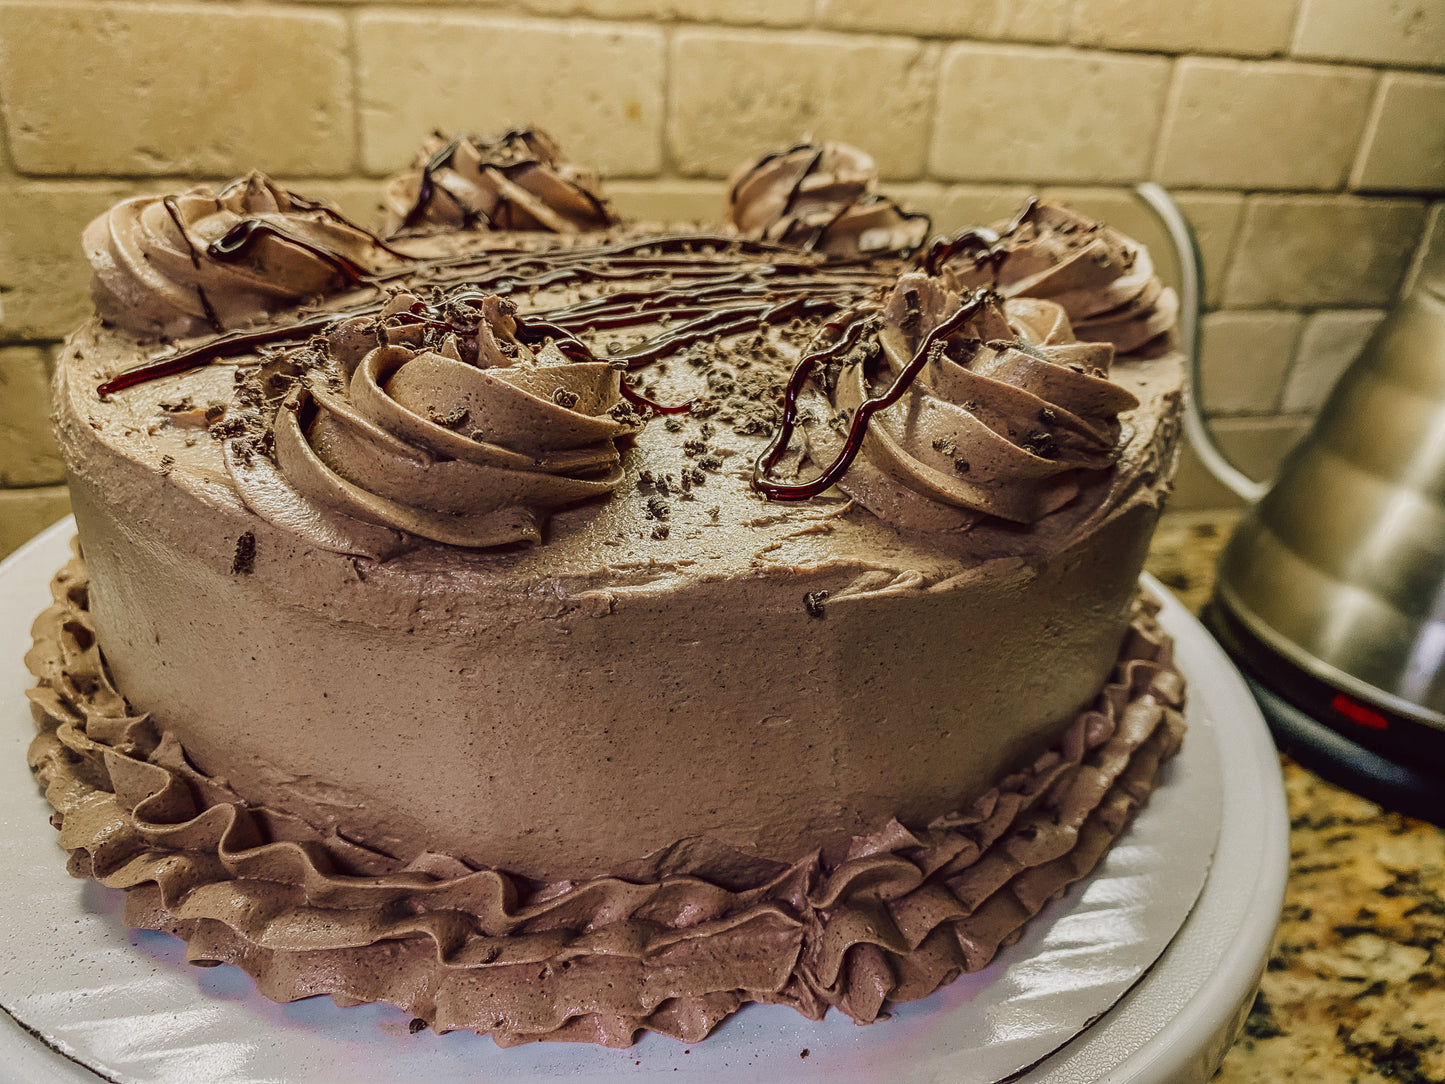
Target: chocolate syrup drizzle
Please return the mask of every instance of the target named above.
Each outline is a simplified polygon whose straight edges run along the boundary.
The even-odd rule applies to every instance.
[[[277,223],[255,218],[247,218],[238,222],[223,235],[210,243],[206,250],[208,256],[219,262],[236,262],[246,257],[261,238],[269,236],[310,253],[327,264],[349,285],[354,286],[365,282],[372,274],[371,270],[339,252],[311,241]]]
[[[285,325],[251,331],[236,331],[221,335],[199,346],[161,357],[142,365],[126,370],[97,386],[97,394],[103,400],[114,394],[155,380],[196,370],[217,361],[254,352],[259,347],[270,345],[296,346],[302,343],[313,334],[324,331],[337,321],[334,315],[328,314]]]
[[[980,312],[990,294],[980,290],[966,297],[955,312],[927,334],[907,364],[883,393],[869,398],[859,405],[851,420],[843,447],[836,459],[814,479],[801,483],[782,483],[769,480],[768,475],[785,453],[798,418],[798,397],[819,367],[842,356],[855,345],[869,325],[857,312],[825,324],[821,333],[829,340],[824,346],[801,359],[791,375],[785,390],[783,419],[772,441],[756,462],[752,477],[752,486],[771,500],[801,500],[816,497],[836,483],[848,470],[861,450],[867,427],[873,415],[897,402],[926,365],[935,346]]]
[[[221,335],[203,344],[154,359],[105,381],[96,389],[102,398],[156,379],[186,372],[223,359],[242,356],[264,345],[298,345],[340,321],[379,313],[386,304],[378,289],[397,277],[433,277],[438,285],[458,283],[436,303],[413,306],[412,321],[465,336],[476,326],[450,320],[445,313],[453,305],[479,305],[484,298],[568,283],[619,281],[643,285],[535,314],[519,322],[518,333],[524,342],[539,343],[549,336],[566,355],[577,360],[598,360],[578,335],[583,332],[648,325],[665,318],[683,320],[634,349],[606,360],[629,370],[642,368],[708,337],[734,334],[756,326],[842,310],[883,288],[893,277],[858,261],[807,259],[795,249],[720,235],[675,235],[600,246],[514,254],[500,260],[492,253],[407,262],[402,268],[355,277],[355,285],[373,288],[375,295],[351,306],[284,325]],[[221,239],[225,259],[242,244],[251,242],[264,224],[240,232],[242,223]],[[624,394],[635,404],[662,413],[683,413],[690,405],[665,406],[646,399],[624,382]],[[752,264],[736,264],[725,257],[727,252],[764,259]],[[285,238],[313,250],[322,247],[302,238]],[[467,270],[486,264],[487,274],[469,275]]]
[[[788,192],[778,219],[789,218],[796,213],[796,207],[802,195],[803,186],[817,168],[827,150],[826,146],[803,142],[788,148],[765,155],[737,179],[729,189],[728,200],[730,207],[735,205],[744,186],[772,163],[802,152],[808,152],[810,156],[807,163],[798,174]],[[865,193],[855,202],[841,201],[832,219],[813,225],[806,238],[789,237],[790,242],[808,252],[814,252],[832,228],[855,208],[875,204],[884,198],[874,193]],[[904,219],[922,220],[931,227],[930,215],[896,209]],[[906,251],[898,255],[909,255]]]
[[[1008,254],[1007,244],[1022,227],[1033,219],[1039,205],[1037,196],[1030,196],[1010,223],[1000,233],[985,227],[979,227],[960,230],[951,238],[939,238],[930,245],[921,258],[923,270],[930,276],[939,274],[944,265],[958,255],[966,255],[972,258],[976,266],[988,263],[995,286],[1001,266]]]

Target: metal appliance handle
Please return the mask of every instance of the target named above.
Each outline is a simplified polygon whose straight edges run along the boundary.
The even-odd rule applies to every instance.
[[[1169,193],[1156,182],[1144,182],[1136,185],[1136,192],[1162,222],[1172,243],[1179,272],[1180,309],[1178,319],[1179,342],[1186,358],[1188,379],[1185,395],[1184,427],[1187,438],[1210,473],[1246,503],[1253,504],[1268,491],[1270,484],[1253,480],[1233,465],[1215,441],[1203,409],[1200,345],[1201,338],[1200,321],[1203,274],[1198,244],[1192,227]]]

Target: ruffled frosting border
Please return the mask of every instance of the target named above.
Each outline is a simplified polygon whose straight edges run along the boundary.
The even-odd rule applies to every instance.
[[[987,964],[1041,908],[1090,871],[1153,789],[1162,763],[1180,748],[1184,684],[1150,600],[1140,601],[1110,681],[1055,746],[968,807],[916,828],[893,822],[835,855],[813,854],[793,864],[735,862],[756,877],[709,876],[709,860],[670,861],[654,880],[610,878],[542,885],[431,853],[406,865],[245,800],[191,767],[178,743],[131,709],[109,679],[88,611],[88,573],[76,556],[52,582],[53,604],[38,617],[26,663],[40,683],[29,693],[39,730],[28,759],[51,804],[72,874],[125,890],[125,922],[182,937],[194,964],[234,963],[252,976],[261,994],[281,1002],[327,993],[340,1005],[388,1002],[415,1016],[414,1028],[487,1032],[502,1047],[538,1040],[584,1041],[625,1048],[645,1029],[695,1043],[748,1001],[786,1004],[817,1020],[833,1005],[863,1024]],[[684,843],[677,853],[716,854],[716,848]]]

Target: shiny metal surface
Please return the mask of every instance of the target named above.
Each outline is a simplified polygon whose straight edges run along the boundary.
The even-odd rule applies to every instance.
[[[1221,558],[1217,598],[1261,640],[1294,665],[1361,698],[1428,725],[1445,728],[1445,281],[1423,282],[1396,307],[1334,389],[1312,429],[1286,459],[1273,485],[1238,529]]]
[[[1445,734],[1445,276],[1425,276],[1393,310],[1336,385],[1312,428],[1286,458],[1272,484],[1253,482],[1234,467],[1214,442],[1200,403],[1199,322],[1202,275],[1197,245],[1190,225],[1164,189],[1144,183],[1137,192],[1161,219],[1176,250],[1180,273],[1180,343],[1191,365],[1185,429],[1201,459],[1214,475],[1252,507],[1221,556],[1213,603],[1241,626],[1263,653],[1248,660],[1256,672],[1276,670],[1280,661],[1349,696]]]
[[[1173,244],[1178,280],[1176,288],[1180,301],[1176,333],[1179,346],[1186,358],[1188,379],[1185,395],[1184,430],[1188,441],[1204,465],[1216,478],[1247,503],[1253,504],[1268,491],[1268,484],[1253,480],[1237,468],[1215,443],[1202,407],[1201,334],[1201,313],[1203,289],[1202,259],[1191,224],[1166,190],[1155,182],[1145,182],[1136,186],[1136,194],[1159,218]]]

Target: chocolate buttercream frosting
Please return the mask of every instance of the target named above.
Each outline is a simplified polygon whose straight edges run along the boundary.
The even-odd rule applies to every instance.
[[[435,135],[423,146],[411,168],[388,181],[385,188],[386,230],[391,233],[422,228],[516,231],[544,231],[567,234],[605,229],[614,223],[596,174],[565,161],[556,143],[543,131],[518,127],[493,137]]]
[[[1012,222],[999,224],[991,231],[970,231],[976,243],[960,247],[947,262],[961,286],[988,286],[1011,298],[1024,296],[1051,300],[1064,307],[1075,337],[1084,341],[1112,343],[1120,354],[1160,345],[1173,329],[1178,310],[1177,295],[1157,278],[1146,248],[1119,231],[1053,202],[1032,202]]]
[[[243,432],[226,441],[226,465],[242,499],[259,517],[298,531],[323,549],[386,560],[423,539],[473,549],[540,540],[545,515],[555,508],[611,494],[622,478],[616,439],[637,433],[642,420],[621,398],[619,372],[606,362],[569,360],[549,339],[538,351],[518,340],[514,303],[494,295],[452,300],[442,334],[419,297],[400,291],[375,315],[337,321],[316,344],[261,367],[242,380],[237,399],[253,408],[237,417]]]
[[[808,377],[791,409],[805,435],[806,455],[792,470],[806,475],[809,461],[829,479],[875,514],[896,526],[925,530],[963,530],[986,517],[1030,525],[1069,503],[1078,493],[1083,475],[1110,470],[1120,443],[1119,415],[1139,406],[1136,397],[1107,378],[1114,347],[1076,341],[1061,306],[1033,298],[1008,299],[983,291],[961,291],[947,268],[942,275],[904,274],[887,297],[876,330],[844,355],[834,348],[825,365],[806,363],[794,375],[795,384]],[[783,450],[776,441],[759,465],[771,470]]]
[[[282,189],[257,172],[232,182],[218,192],[202,186],[179,195],[147,196],[126,200],[93,221],[83,233],[83,247],[93,267],[91,290],[97,313],[103,319],[142,338],[192,336],[244,327],[273,312],[291,308],[306,300],[341,290],[382,271],[406,265],[408,259],[327,205]]]
[[[194,964],[234,963],[250,973],[263,994],[281,1002],[325,993],[341,1004],[392,1002],[437,1031],[471,1028],[506,1046],[547,1038],[627,1046],[646,1029],[694,1043],[748,1001],[787,1004],[815,1020],[833,1006],[864,1023],[988,963],[1042,907],[1092,868],[1146,797],[1182,737],[1182,681],[1148,602],[1140,604],[1106,686],[1051,748],[966,807],[919,825],[898,822],[789,864],[745,856],[702,840],[687,840],[638,862],[632,875],[543,884],[425,852],[406,864],[281,812],[246,801],[193,766],[180,744],[133,710],[111,682],[89,614],[87,569],[77,557],[57,577],[25,662],[40,681],[30,695],[39,730],[28,757],[52,804],[71,872],[126,891],[126,922],[182,936]]]
[[[926,240],[930,225],[927,215],[906,212],[874,190],[878,172],[871,156],[847,144],[830,142],[819,145],[803,144],[740,166],[729,179],[729,213],[732,222],[743,234],[837,256],[883,253],[912,252]]]

